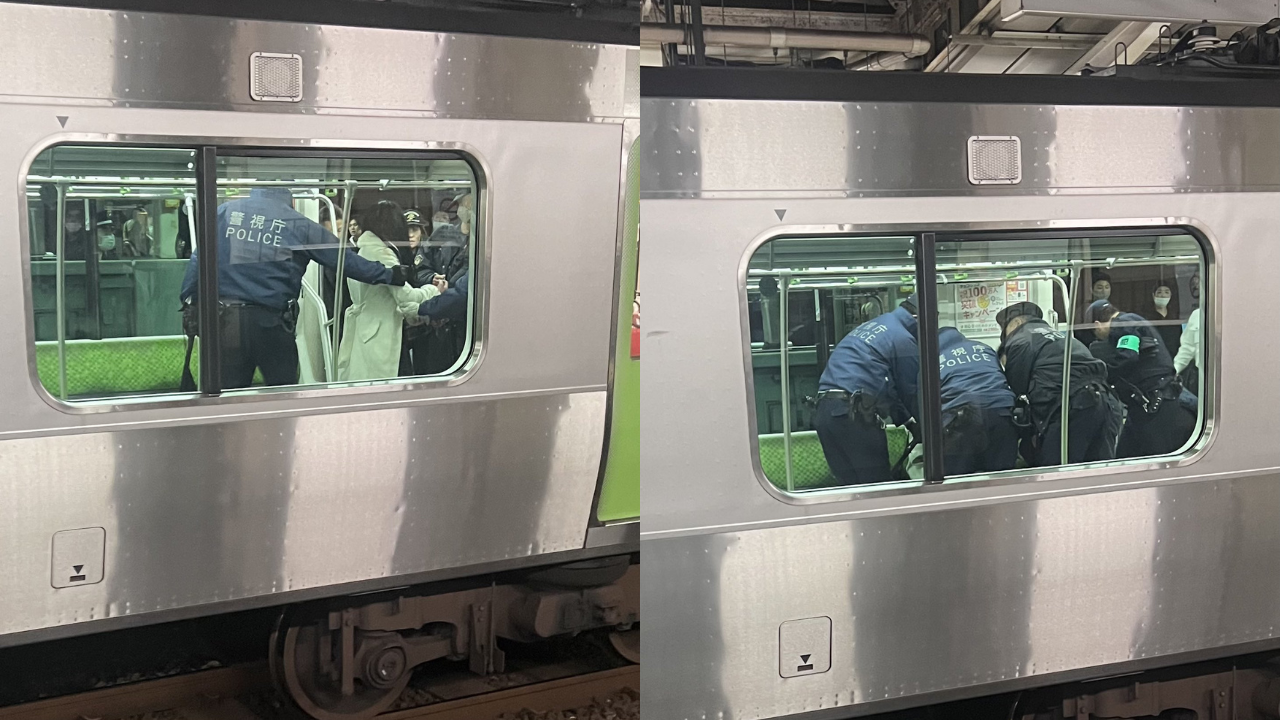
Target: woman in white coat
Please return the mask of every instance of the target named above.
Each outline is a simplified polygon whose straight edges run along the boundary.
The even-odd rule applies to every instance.
[[[338,356],[336,373],[338,381],[356,381],[394,378],[398,376],[404,317],[415,313],[419,304],[440,294],[439,288],[431,284],[417,289],[410,286],[369,285],[348,278],[348,286],[352,303],[346,312]],[[358,254],[362,257],[391,267],[402,264],[397,248],[408,246],[408,231],[402,208],[394,202],[382,201],[360,216],[361,231],[357,241]]]

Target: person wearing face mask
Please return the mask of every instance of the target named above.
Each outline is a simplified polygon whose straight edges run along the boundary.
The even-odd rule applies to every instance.
[[[86,260],[89,241],[85,226],[83,209],[79,207],[68,207],[65,214],[64,223],[64,251],[66,260]]]
[[[1196,416],[1182,399],[1183,390],[1175,372],[1173,361],[1156,329],[1140,315],[1122,312],[1106,300],[1097,300],[1085,312],[1085,323],[1091,323],[1097,340],[1090,345],[1091,353],[1107,364],[1110,383],[1129,411],[1117,448],[1117,457],[1139,457],[1172,453],[1180,449],[1194,432]]]
[[[1180,347],[1182,331],[1177,305],[1174,301],[1171,285],[1161,280],[1153,286],[1150,305],[1140,314],[1151,323],[1160,335],[1166,349],[1171,356],[1176,356]]]
[[[95,246],[100,258],[106,260],[112,260],[119,259],[121,253],[117,246],[118,240],[114,224],[107,215],[104,213],[99,215],[98,219],[95,225]]]
[[[1062,465],[1061,420],[1064,354],[1069,352],[1068,433],[1067,464],[1114,459],[1116,442],[1121,428],[1123,412],[1120,402],[1108,384],[1108,371],[1105,363],[1093,357],[1085,345],[1078,340],[1049,326],[1040,307],[1032,302],[1017,302],[998,312],[996,319],[1001,329],[1001,342],[998,354],[1010,387],[1028,414],[1021,453],[1030,466],[1039,467]]]

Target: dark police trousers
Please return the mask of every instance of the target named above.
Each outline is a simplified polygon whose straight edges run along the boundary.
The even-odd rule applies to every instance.
[[[848,485],[887,482],[893,479],[890,464],[885,430],[877,417],[851,412],[849,398],[827,396],[818,398],[814,420],[814,425],[826,459],[833,475],[842,483]]]
[[[985,409],[972,406],[964,406],[944,419],[944,473],[947,477],[969,474],[1000,471],[1015,468],[1018,452],[1018,435],[1009,409]]]
[[[245,388],[252,384],[255,370],[260,368],[265,384],[269,386],[297,384],[298,378],[298,355],[293,328],[287,327],[283,311],[252,304],[238,303],[225,303],[220,308],[221,344],[221,379],[223,389]]]
[[[1116,455],[1120,458],[1138,457],[1169,454],[1177,451],[1186,443],[1195,429],[1197,417],[1174,398],[1161,398],[1155,413],[1149,413],[1140,405],[1130,403],[1128,415],[1121,433]]]
[[[1121,402],[1108,389],[1087,386],[1073,394],[1068,410],[1068,452],[1067,463],[1077,463],[1110,460],[1116,457],[1115,448],[1123,417]],[[1028,458],[1033,466],[1044,467],[1064,464],[1061,455],[1061,416],[1056,412],[1046,426],[1033,453]]]

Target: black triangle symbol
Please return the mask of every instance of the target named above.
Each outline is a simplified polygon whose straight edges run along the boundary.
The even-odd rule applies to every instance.
[[[775,213],[780,221],[783,219],[787,211],[786,209],[775,209]]]
[[[59,122],[61,127],[65,128],[66,125],[69,119],[69,116],[55,116]]]
[[[802,663],[808,663],[808,661],[811,656],[810,654],[804,654],[800,656],[801,658]]]
[[[85,566],[81,565],[74,565],[73,568],[75,572],[75,573],[79,574],[82,569]]]

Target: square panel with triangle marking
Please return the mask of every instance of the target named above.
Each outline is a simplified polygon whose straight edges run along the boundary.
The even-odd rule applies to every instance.
[[[817,617],[783,622],[779,628],[779,673],[781,677],[787,678],[824,673],[830,670],[831,662],[832,623],[830,617]]]
[[[100,527],[91,527],[58,532],[53,536],[51,566],[51,583],[54,588],[65,588],[99,583],[103,580],[105,551],[105,529]]]

